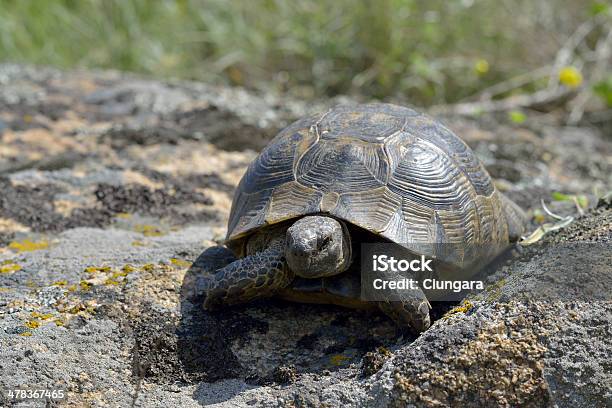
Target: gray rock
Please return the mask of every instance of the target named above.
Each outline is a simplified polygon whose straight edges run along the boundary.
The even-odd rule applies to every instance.
[[[0,94],[2,127],[0,161],[0,391],[12,388],[66,389],[68,406],[128,406],[299,407],[478,406],[612,406],[610,386],[611,280],[610,244],[612,211],[604,202],[597,210],[591,190],[612,188],[609,141],[592,129],[542,128],[539,133],[496,124],[493,128],[454,118],[445,119],[478,153],[503,191],[531,211],[553,191],[587,195],[591,210],[563,231],[546,236],[542,242],[519,251],[491,274],[488,290],[459,305],[435,304],[436,321],[429,330],[417,337],[394,327],[385,316],[322,305],[305,305],[269,300],[211,313],[202,311],[196,277],[214,270],[219,257],[214,243],[223,237],[233,189],[254,154],[279,128],[308,112],[324,109],[335,101],[307,104],[274,96],[189,82],[160,82],[114,72],[64,72],[47,68],[0,64]],[[576,215],[573,203],[560,201],[550,204],[558,213]],[[3,394],[0,405],[10,405]]]

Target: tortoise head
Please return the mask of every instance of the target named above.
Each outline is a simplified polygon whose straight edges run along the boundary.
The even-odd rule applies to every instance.
[[[287,229],[285,254],[289,267],[295,274],[304,278],[317,278],[336,275],[347,270],[351,262],[351,247],[350,236],[346,227],[334,218],[323,216],[307,216],[300,219]]]

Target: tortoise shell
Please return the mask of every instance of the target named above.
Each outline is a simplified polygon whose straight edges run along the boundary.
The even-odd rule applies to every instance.
[[[446,243],[460,245],[503,245],[509,243],[508,228],[500,196],[488,173],[469,147],[451,131],[432,119],[411,109],[390,104],[366,104],[355,106],[338,106],[324,113],[299,120],[281,131],[249,166],[236,191],[231,210],[227,238],[228,245],[237,247],[242,238],[263,227],[309,214],[320,213],[328,214],[400,244]]]

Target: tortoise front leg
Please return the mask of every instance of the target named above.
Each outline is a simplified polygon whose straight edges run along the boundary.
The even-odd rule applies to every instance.
[[[203,290],[205,295],[204,308],[208,310],[213,310],[223,305],[231,305],[245,303],[258,298],[270,297],[279,290],[288,286],[293,279],[293,274],[287,266],[281,245],[273,245],[264,250],[237,260],[218,270],[213,276],[207,277],[203,285]]]
[[[514,242],[519,240],[526,229],[528,223],[528,219],[524,211],[519,206],[509,199],[503,194],[500,193],[502,204],[502,208],[504,212],[508,227],[509,241]]]

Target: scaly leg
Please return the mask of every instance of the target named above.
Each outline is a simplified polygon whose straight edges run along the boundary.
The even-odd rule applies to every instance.
[[[272,244],[266,249],[233,262],[217,271],[213,276],[207,277],[203,285],[203,290],[205,295],[204,308],[208,310],[212,310],[221,306],[245,303],[255,299],[269,297],[273,295],[279,290],[288,286],[293,279],[293,274],[287,266],[282,248],[282,244],[278,242]]]
[[[429,313],[431,307],[425,295],[420,288],[410,290],[399,290],[386,301],[380,301],[378,305],[380,309],[399,325],[404,327],[408,326],[418,333],[426,330],[431,324]]]

